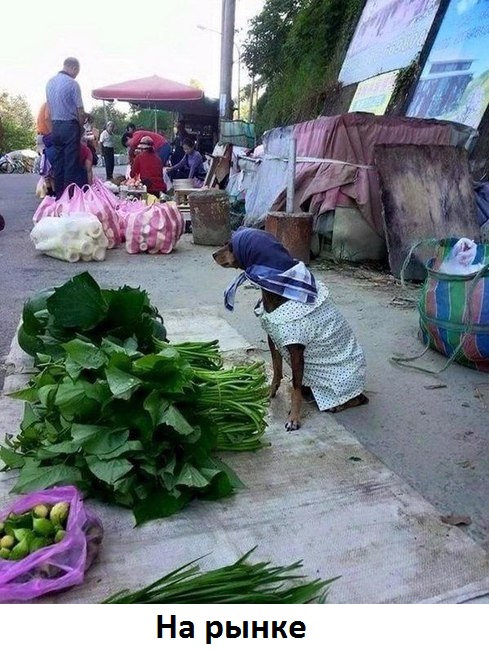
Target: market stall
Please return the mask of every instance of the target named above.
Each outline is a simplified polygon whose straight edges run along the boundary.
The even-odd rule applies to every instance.
[[[206,98],[202,90],[167,79],[154,74],[153,76],[122,82],[92,90],[92,98],[107,101],[125,101],[141,108],[151,109],[155,111],[160,110],[176,113],[179,119],[184,120],[187,128],[196,138],[198,148],[202,154],[211,153],[217,140],[218,126],[218,101]]]

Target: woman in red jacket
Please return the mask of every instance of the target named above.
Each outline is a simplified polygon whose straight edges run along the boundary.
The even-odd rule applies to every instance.
[[[163,163],[160,157],[155,153],[152,138],[148,136],[144,136],[137,147],[141,151],[135,157],[132,163],[131,170],[131,177],[139,176],[142,182],[147,188],[147,192],[158,197],[160,192],[166,192],[166,185],[163,180]]]

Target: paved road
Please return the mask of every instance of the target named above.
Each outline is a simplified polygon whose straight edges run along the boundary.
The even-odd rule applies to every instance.
[[[414,487],[443,514],[456,513],[472,516],[473,524],[467,527],[467,533],[489,550],[489,446],[487,442],[489,427],[489,376],[455,365],[436,378],[392,366],[388,360],[393,353],[414,354],[419,351],[416,310],[397,307],[391,300],[400,294],[400,288],[388,284],[381,278],[374,282],[359,275],[322,269],[314,264],[314,272],[326,281],[337,303],[356,331],[367,354],[370,405],[335,415],[338,420],[391,469]],[[37,179],[34,175],[0,175],[0,211],[6,219],[6,228],[0,235],[0,362],[4,360],[19,320],[23,301],[32,292],[47,286],[59,285],[76,273],[88,269],[101,284],[115,287],[125,283],[146,288],[159,310],[190,307],[194,305],[213,305],[255,347],[266,348],[264,336],[251,309],[259,296],[255,289],[240,288],[235,313],[229,314],[222,309],[222,290],[234,276],[233,271],[220,268],[210,258],[211,248],[193,245],[191,235],[185,235],[174,253],[168,256],[128,255],[123,248],[109,252],[105,263],[79,263],[72,265],[36,253],[29,239],[32,215],[38,203],[33,193]],[[433,365],[440,368],[444,359],[433,353],[430,358]]]

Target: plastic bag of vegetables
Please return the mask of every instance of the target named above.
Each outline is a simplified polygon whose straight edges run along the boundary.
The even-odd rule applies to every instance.
[[[64,486],[31,493],[17,500],[8,511],[0,512],[0,603],[11,603],[32,600],[47,593],[64,589],[83,582],[85,573],[97,555],[103,536],[102,522],[85,508],[80,492],[74,486]]]

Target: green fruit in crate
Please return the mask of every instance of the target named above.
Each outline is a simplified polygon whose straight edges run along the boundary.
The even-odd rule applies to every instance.
[[[0,548],[5,549],[10,549],[15,543],[15,538],[11,535],[4,535],[0,540]]]
[[[51,522],[55,525],[63,524],[67,520],[69,511],[69,504],[66,502],[57,502],[52,508],[50,514],[50,518]]]
[[[33,518],[33,530],[38,534],[45,537],[51,537],[55,534],[55,529],[53,523],[47,519],[39,518]]]
[[[32,511],[34,517],[39,518],[47,518],[49,514],[49,510],[47,506],[43,504],[38,504],[40,505],[35,506]]]
[[[3,559],[9,559],[10,557],[10,549],[6,548],[1,548],[0,551],[0,558]]]
[[[57,543],[61,542],[64,538],[66,534],[66,531],[61,529],[57,531],[54,538],[54,542]]]

